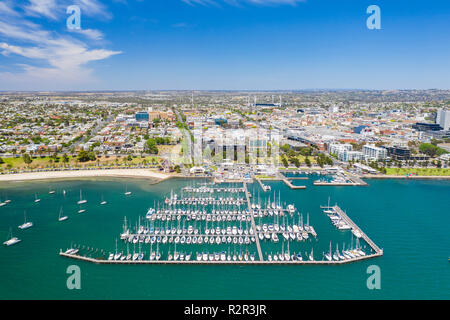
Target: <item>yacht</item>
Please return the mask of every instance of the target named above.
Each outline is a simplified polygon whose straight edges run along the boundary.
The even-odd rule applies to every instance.
[[[80,200],[76,203],[80,205],[81,204],[87,203],[87,200],[83,200],[82,197],[82,192],[80,189]]]
[[[58,221],[61,222],[67,220],[68,218],[69,217],[65,216],[62,215],[63,211],[62,206],[60,209]]]
[[[17,227],[20,229],[24,230],[32,227],[33,225],[33,223],[31,222],[27,222],[26,219],[26,213],[24,213],[24,224],[23,224]]]
[[[287,211],[292,214],[295,213],[295,207],[291,204],[290,203],[287,207]]]
[[[330,244],[330,248],[329,252],[324,255],[327,260],[330,261],[332,260],[331,247],[331,241]]]
[[[16,237],[13,237],[12,233],[12,229],[11,228],[8,236],[9,239],[2,243],[5,244],[3,245],[9,246],[19,243],[21,240]]]

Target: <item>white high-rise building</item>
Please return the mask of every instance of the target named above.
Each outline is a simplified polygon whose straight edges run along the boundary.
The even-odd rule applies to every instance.
[[[444,130],[450,130],[450,110],[440,109],[438,109],[437,112],[436,123],[440,125],[443,129]]]
[[[377,161],[378,160],[382,160],[386,159],[386,157],[387,153],[385,148],[377,147],[374,145],[365,145],[363,148],[363,153],[368,160],[373,160]]]

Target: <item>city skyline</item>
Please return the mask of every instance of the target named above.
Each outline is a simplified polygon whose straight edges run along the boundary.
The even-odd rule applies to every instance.
[[[328,1],[324,0],[286,1],[193,1],[184,0],[156,1],[118,0],[110,2],[94,0],[49,1],[31,0],[19,5],[9,0],[0,1],[0,91],[195,90],[290,90],[345,89],[387,90],[404,89],[450,89],[450,47],[446,31],[450,26],[450,5],[441,0],[425,6],[422,1],[358,1]],[[81,7],[81,30],[67,30],[67,6],[76,4]],[[367,7],[374,4],[381,8],[381,30],[369,30],[366,25]]]

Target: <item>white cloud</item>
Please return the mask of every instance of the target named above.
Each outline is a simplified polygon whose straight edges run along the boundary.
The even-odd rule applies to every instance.
[[[6,6],[0,6],[0,12],[9,12],[9,15],[0,15],[0,53],[8,58],[15,57],[21,57],[21,64],[9,65],[8,69],[14,66],[19,70],[15,72],[10,71],[0,73],[0,87],[4,90],[26,90],[69,89],[82,85],[86,86],[97,81],[92,69],[87,65],[92,62],[106,59],[122,52],[99,48],[91,48],[89,44],[74,36],[81,35],[92,40],[101,40],[103,36],[102,32],[92,29],[83,29],[62,34],[44,29],[41,25],[29,21],[23,14],[28,15],[38,14],[47,19],[52,19],[55,15],[50,10],[53,5],[53,1],[30,0],[30,5],[35,7],[27,7],[22,15],[6,2],[0,2]],[[102,7],[95,7],[97,0],[71,0],[79,3],[96,10],[99,15],[106,14]],[[28,10],[33,10],[33,14]]]
[[[66,8],[71,5],[78,5],[82,11],[82,15],[91,16],[99,16],[105,18],[111,18],[111,15],[103,4],[97,0],[28,0],[28,3],[22,5],[23,10],[27,15],[35,17],[42,17],[49,18],[54,20],[62,17],[65,13]]]
[[[56,13],[57,5],[55,0],[29,0],[30,3],[24,7],[25,10],[27,14],[34,16],[44,16],[48,18],[55,19],[56,19]]]
[[[13,7],[11,1],[3,1],[1,2],[0,3],[0,13],[1,15],[14,16],[18,16],[18,14],[17,12],[13,10]]]
[[[78,33],[81,34],[86,37],[93,40],[99,40],[103,39],[104,36],[102,32],[98,30],[94,29],[73,29],[75,30],[70,30],[70,32]]]

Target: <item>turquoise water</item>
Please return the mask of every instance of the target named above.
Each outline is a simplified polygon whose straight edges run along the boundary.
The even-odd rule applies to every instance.
[[[115,240],[122,230],[124,215],[133,226],[155,201],[162,201],[172,188],[175,192],[187,184],[192,184],[191,180],[170,180],[157,184],[147,180],[109,179],[14,183],[0,184],[0,200],[11,199],[12,203],[0,208],[0,240],[6,239],[10,226],[22,242],[12,247],[0,246],[0,299],[7,299],[362,299],[450,299],[450,234],[450,181],[369,180],[369,187],[313,187],[312,179],[295,181],[299,185],[307,185],[307,190],[291,190],[281,182],[264,182],[272,187],[272,192],[264,194],[257,184],[249,187],[250,191],[262,202],[280,191],[282,202],[294,203],[306,220],[307,213],[318,234],[318,239],[294,245],[291,251],[309,252],[313,246],[317,260],[331,245],[351,245],[351,233],[336,230],[320,209],[320,205],[326,205],[329,196],[333,205],[336,201],[378,246],[384,249],[384,257],[338,266],[257,266],[151,265],[97,265],[59,257],[58,252],[73,243],[111,251],[115,251]],[[66,268],[74,263],[81,268],[81,290],[68,290],[66,286]],[[366,285],[367,267],[374,264],[381,268],[381,290],[369,290]],[[24,209],[35,227],[23,231],[16,229],[24,220]],[[83,214],[77,214],[80,188],[88,202],[84,207],[87,211]],[[70,219],[64,222],[57,222],[60,206]],[[271,251],[280,249],[262,242],[263,250]],[[126,197],[124,193],[126,185],[133,195]],[[109,203],[104,206],[99,205],[102,197]],[[49,188],[56,190],[56,195],[48,194]],[[42,200],[38,203],[34,202],[35,194]],[[124,250],[123,244],[119,241],[120,250]]]

